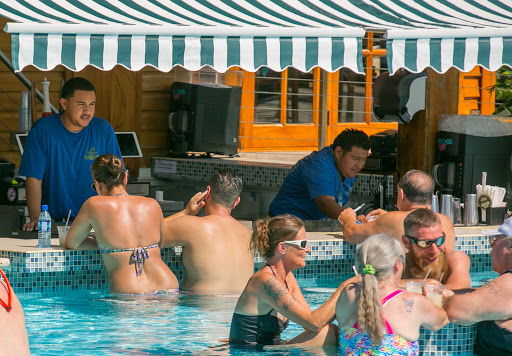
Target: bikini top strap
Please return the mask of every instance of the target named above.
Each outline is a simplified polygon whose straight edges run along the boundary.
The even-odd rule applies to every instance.
[[[270,269],[273,275],[277,278],[277,277],[271,265],[267,263],[266,262],[266,267],[267,265]],[[286,279],[285,279],[284,283],[287,289],[289,290]]]
[[[389,294],[385,297],[383,298],[381,302],[383,307],[387,304],[390,300],[404,292],[401,290],[397,290]]]
[[[390,300],[404,292],[401,290],[397,290],[393,292],[384,297],[381,302],[383,307],[387,304]],[[384,320],[386,328],[388,334],[392,334],[394,332],[393,331],[389,323],[385,318]],[[356,322],[353,327],[357,329],[358,327],[358,323]]]
[[[8,280],[2,269],[0,269],[0,273],[3,278],[7,288],[8,298],[7,304],[3,299],[0,298],[0,304],[5,308],[7,312],[10,312],[12,309],[12,289]]]

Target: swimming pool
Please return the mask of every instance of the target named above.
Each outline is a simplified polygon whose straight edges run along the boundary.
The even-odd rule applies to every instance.
[[[56,355],[60,354],[75,355],[83,354],[92,355],[124,355],[128,354],[147,355],[169,355],[226,354],[226,347],[216,350],[208,350],[209,346],[221,344],[217,340],[228,337],[232,313],[238,297],[183,295],[172,297],[113,297],[103,290],[87,291],[81,290],[49,295],[38,293],[20,295],[20,300],[24,308],[32,355]],[[329,282],[311,283],[306,282],[305,296],[313,309],[317,307],[330,296]],[[285,331],[284,338],[290,338],[303,331],[298,325],[290,322],[290,327]],[[237,355],[248,355],[254,353],[232,349],[228,354]],[[337,355],[335,350],[327,350],[326,355]],[[308,291],[307,285],[314,291]]]
[[[111,297],[107,292],[106,274],[99,253],[95,251],[72,251],[55,248],[51,250],[37,250],[24,252],[0,249],[0,257],[8,257],[12,265],[6,272],[25,310],[31,350],[34,355],[54,355],[63,354],[112,355],[120,354],[137,355],[225,354],[246,355],[252,354],[233,351],[207,349],[208,346],[219,344],[217,340],[228,337],[232,313],[237,297],[180,296],[176,297],[130,298]],[[296,276],[308,302],[313,309],[322,304],[330,295],[339,282],[350,276],[355,250],[355,246],[336,239],[313,240],[308,235],[312,251],[305,268],[296,271]],[[458,326],[451,324],[435,333],[423,330],[419,342],[423,355],[470,355],[476,330],[473,326]],[[471,260],[471,274],[479,279],[492,278],[488,239],[484,236],[473,236],[458,240],[456,248],[469,253]],[[162,250],[162,256],[180,280],[183,276],[180,248]],[[290,338],[302,332],[302,328],[292,322],[282,338]],[[326,354],[335,356],[336,350],[326,350]],[[297,354],[306,354],[302,350],[291,352]]]

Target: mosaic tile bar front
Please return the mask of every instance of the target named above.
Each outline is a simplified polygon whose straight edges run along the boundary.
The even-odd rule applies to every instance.
[[[25,252],[0,251],[0,256],[10,259],[10,267],[6,269],[6,273],[13,287],[17,293],[43,292],[85,288],[104,289],[107,283],[106,274],[100,254],[97,250],[73,251],[56,248],[52,250]],[[308,262],[305,268],[299,269],[293,272],[301,278],[317,278],[337,280],[344,274],[350,273],[355,253],[355,245],[337,239],[333,239],[327,234],[325,240],[310,240],[311,252],[307,257]],[[456,237],[456,249],[466,252],[471,258],[471,272],[483,272],[491,270],[490,249],[487,236],[478,235],[476,236]],[[182,264],[181,247],[162,249],[162,257],[180,281],[183,277],[184,270]],[[257,270],[262,262],[261,258],[255,257]]]
[[[184,159],[164,157],[152,157],[152,177],[167,180],[206,183],[214,172],[220,169],[231,169],[241,176],[245,186],[259,187],[279,189],[290,170],[292,166],[291,164],[284,164],[258,163],[224,159]],[[377,174],[371,174],[359,173],[356,178],[352,193],[357,195],[368,196],[372,195],[373,191],[381,182],[386,185],[386,193],[387,197],[393,197],[393,175],[385,176]],[[175,165],[168,166],[169,162],[175,163]]]

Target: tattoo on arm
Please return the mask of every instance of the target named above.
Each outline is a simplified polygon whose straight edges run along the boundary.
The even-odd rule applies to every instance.
[[[404,304],[405,310],[407,313],[411,313],[413,311],[414,305],[414,300],[412,299],[407,299],[403,298],[402,300]]]
[[[269,279],[263,283],[263,287],[266,294],[270,297],[281,307],[285,310],[287,310],[296,302],[295,298],[291,295],[286,286],[277,280],[278,279],[274,277]]]
[[[494,294],[496,298],[501,290],[501,287],[494,281],[492,281],[483,286],[486,288],[488,288],[488,293],[493,294]]]

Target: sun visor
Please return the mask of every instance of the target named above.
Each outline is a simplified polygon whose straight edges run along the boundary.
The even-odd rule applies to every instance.
[[[404,70],[400,70],[395,74],[391,76],[386,72],[382,74],[375,80],[373,94],[373,111],[378,120],[384,122],[388,122],[409,123],[414,114],[419,111],[425,109],[425,98],[426,76],[425,72],[417,73],[410,73]]]

